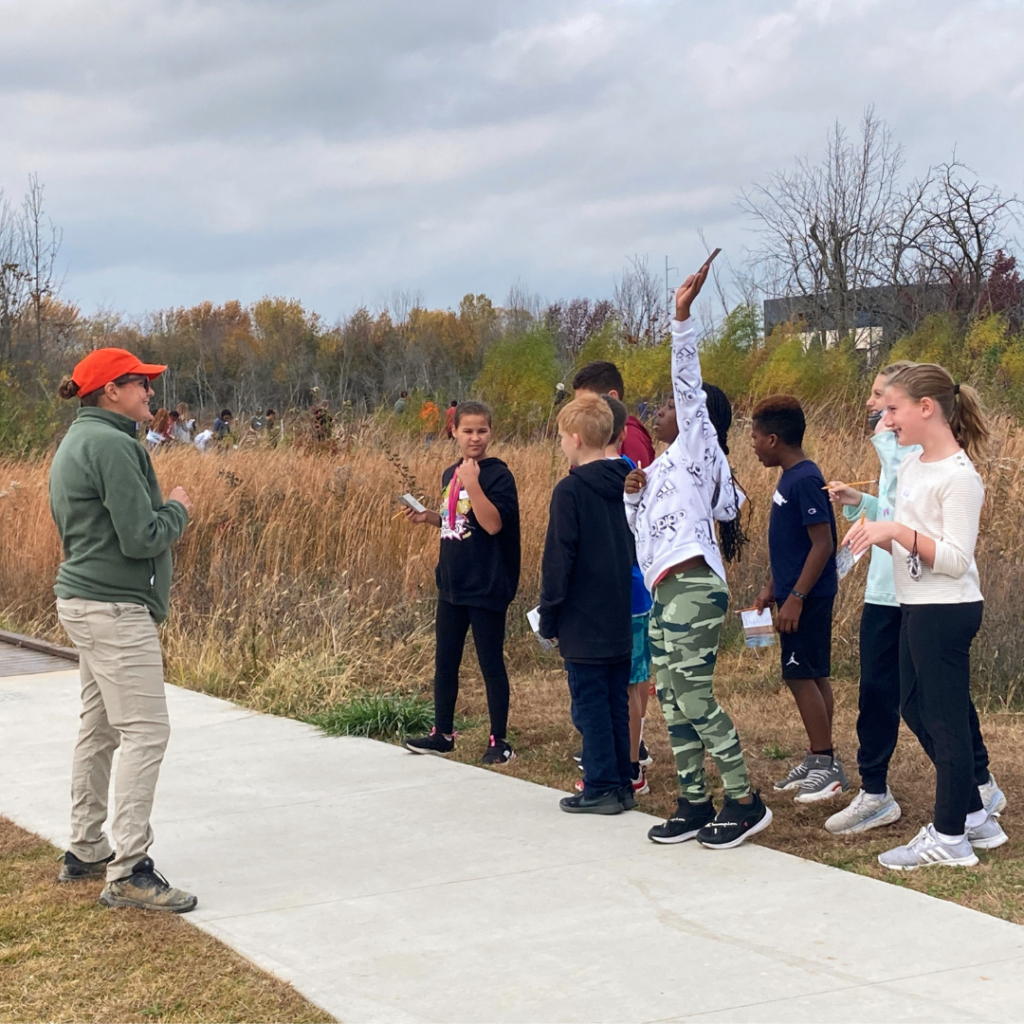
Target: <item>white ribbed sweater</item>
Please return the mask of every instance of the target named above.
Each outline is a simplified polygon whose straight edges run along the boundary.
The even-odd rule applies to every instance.
[[[974,553],[979,530],[980,513],[984,500],[984,484],[967,455],[963,451],[937,462],[922,462],[920,452],[910,455],[900,463],[894,520],[936,541],[934,566],[921,565],[922,575],[918,581],[910,576],[907,558],[909,551],[894,541],[892,546],[894,578],[897,599],[902,604],[947,604],[983,601]]]

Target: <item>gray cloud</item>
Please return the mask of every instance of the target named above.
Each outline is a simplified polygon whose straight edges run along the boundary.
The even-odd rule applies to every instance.
[[[836,116],[852,126],[869,102],[895,126],[912,170],[957,153],[1008,191],[1020,190],[1024,96],[1024,12],[1017,2],[830,0],[666,2],[655,0],[496,4],[471,0],[306,3],[73,0],[7,0],[0,5],[0,183],[15,193],[32,170],[46,182],[52,216],[65,227],[69,297],[137,312],[170,304],[289,293],[330,318],[395,287],[419,288],[431,304],[455,304],[466,291],[487,291],[499,299],[517,276],[546,296],[607,293],[627,254],[645,253],[686,267],[700,256],[697,227],[738,260],[749,235],[733,203],[737,190],[800,153],[815,153]]]

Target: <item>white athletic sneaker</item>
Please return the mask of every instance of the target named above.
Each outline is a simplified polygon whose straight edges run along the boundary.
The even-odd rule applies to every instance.
[[[829,799],[841,792],[847,791],[850,787],[841,763],[837,757],[824,755],[810,755],[806,762],[810,769],[806,777],[799,785],[797,794],[794,799],[798,803],[810,803]]]
[[[978,787],[985,811],[990,816],[1002,813],[1007,805],[1006,797],[999,787],[991,772],[987,783]]]
[[[942,842],[935,834],[933,825],[929,824],[907,845],[894,848],[879,855],[878,862],[883,866],[890,869],[907,871],[926,866],[974,866],[979,862],[967,837],[955,846]]]
[[[973,828],[967,827],[967,840],[974,849],[990,850],[999,847],[1008,841],[1008,837],[998,821],[996,815],[992,814],[988,816],[982,824]]]
[[[850,804],[827,819],[824,826],[827,831],[834,834],[852,834],[864,832],[877,827],[892,824],[901,818],[901,809],[888,788],[884,794],[869,794],[863,790],[859,791]]]

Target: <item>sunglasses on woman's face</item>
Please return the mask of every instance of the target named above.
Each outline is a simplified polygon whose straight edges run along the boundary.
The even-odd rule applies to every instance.
[[[151,382],[148,377],[132,377],[124,380],[124,386],[132,384],[137,384],[143,387],[147,393],[152,393]]]

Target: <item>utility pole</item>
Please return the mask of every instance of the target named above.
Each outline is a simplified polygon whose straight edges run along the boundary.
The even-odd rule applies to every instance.
[[[678,271],[678,267],[670,267],[669,262],[669,256],[665,255],[665,277],[666,299],[666,314],[670,322],[674,314],[673,291],[670,286],[669,281],[669,275],[670,271]]]

